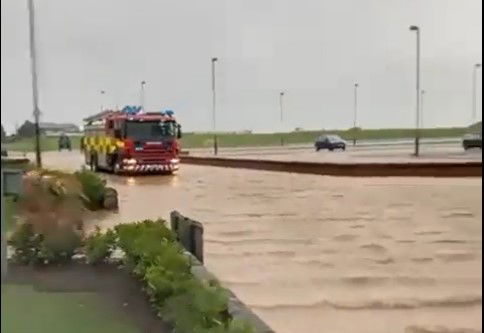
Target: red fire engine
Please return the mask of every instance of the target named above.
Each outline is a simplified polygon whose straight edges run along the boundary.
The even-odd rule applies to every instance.
[[[140,107],[126,107],[120,111],[105,111],[85,119],[84,136],[81,142],[81,148],[84,153],[86,164],[90,166],[92,170],[104,170],[116,173],[175,173],[179,167],[179,162],[181,131],[181,127],[177,122],[172,111],[158,112],[142,112]]]

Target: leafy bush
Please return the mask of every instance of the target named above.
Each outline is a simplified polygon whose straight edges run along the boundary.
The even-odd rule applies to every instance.
[[[75,173],[75,176],[81,185],[82,191],[85,197],[85,203],[89,209],[94,210],[98,210],[103,208],[103,200],[104,194],[106,187],[106,182],[100,177],[95,173],[86,169],[84,169]]]
[[[75,252],[81,246],[81,237],[71,229],[64,227],[53,229],[46,233],[41,233],[35,232],[34,226],[29,223],[21,223],[17,227],[8,241],[8,244],[14,248],[13,260],[21,264],[52,263],[64,263],[70,261]]]
[[[172,324],[176,333],[253,333],[253,328],[248,323],[233,320],[228,312],[228,296],[225,290],[221,288],[217,281],[200,281],[191,274],[190,259],[184,254],[173,233],[166,227],[165,222],[161,220],[156,221],[146,220],[140,222],[128,224],[122,224],[115,227],[115,231],[117,235],[117,244],[125,253],[124,261],[126,266],[145,283],[145,288],[153,305],[164,319]]]
[[[81,237],[71,229],[66,227],[59,227],[46,234],[42,235],[42,241],[40,245],[40,250],[38,254],[39,259],[43,261],[43,263],[64,263],[70,261],[75,253],[76,249],[80,247],[81,243]]]
[[[40,170],[27,173],[23,183],[23,192],[17,203],[18,213],[23,222],[14,231],[9,242],[15,250],[14,259],[25,264],[42,262],[47,263],[59,263],[69,261],[81,243],[81,237],[78,233],[78,229],[82,224],[82,220],[85,210],[80,199],[80,188],[77,181],[73,176],[60,172],[45,170]]]
[[[164,319],[172,322],[177,333],[199,332],[209,329],[224,328],[226,323],[229,319],[227,311],[227,304],[228,300],[224,290],[206,286],[201,282],[191,277],[181,283],[182,286],[175,295],[167,299],[164,305],[161,309],[161,313]]]
[[[13,261],[23,264],[28,264],[35,263],[39,260],[38,253],[40,252],[41,240],[40,235],[35,233],[32,225],[27,223],[23,223],[18,225],[12,235],[8,240],[8,244],[14,248]]]
[[[106,233],[102,233],[99,227],[96,226],[95,232],[88,236],[85,242],[85,250],[88,264],[97,264],[102,263],[105,259],[110,257],[114,249],[116,240],[116,234],[112,230],[108,230]]]

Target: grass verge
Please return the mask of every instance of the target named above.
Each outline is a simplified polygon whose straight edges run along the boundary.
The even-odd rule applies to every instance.
[[[285,133],[254,134],[232,133],[219,133],[218,136],[219,147],[273,146],[280,145],[282,137],[285,144],[301,144],[312,143],[320,135],[326,133],[336,134],[347,140],[352,140],[356,134],[357,140],[396,139],[410,138],[415,136],[415,129],[362,129],[355,132],[350,129],[348,130],[305,131]],[[213,134],[207,133],[185,133],[182,139],[182,148],[193,148],[213,147]],[[459,127],[453,128],[441,128],[421,129],[421,138],[434,138],[459,137],[465,134],[469,128]],[[10,143],[2,145],[9,151],[19,151],[30,152],[34,150],[34,142],[33,138],[23,138]],[[42,137],[41,142],[41,147],[43,151],[54,151],[58,149],[58,138],[54,137]],[[80,137],[71,137],[72,149],[79,149],[80,145]]]
[[[1,331],[12,333],[64,333],[68,332],[77,333],[142,333],[135,326],[118,319],[115,313],[108,306],[102,306],[102,302],[97,294],[93,293],[38,292],[30,285],[2,285],[2,318]]]

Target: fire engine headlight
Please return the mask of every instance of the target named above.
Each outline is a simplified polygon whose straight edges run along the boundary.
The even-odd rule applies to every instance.
[[[179,163],[179,159],[171,159],[170,162],[172,164],[178,164]]]
[[[136,159],[124,159],[123,162],[124,164],[133,165],[137,163]]]

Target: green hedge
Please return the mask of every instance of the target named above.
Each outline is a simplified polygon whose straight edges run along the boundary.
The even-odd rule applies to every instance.
[[[82,169],[84,170],[79,171],[74,174],[78,181],[80,182],[83,193],[87,199],[86,204],[87,208],[91,210],[99,210],[103,208],[103,201],[104,195],[106,188],[106,181],[94,172],[90,171],[86,169]]]
[[[183,249],[176,241],[175,236],[166,226],[163,220],[152,221],[148,220],[140,222],[115,226],[115,245],[124,251],[124,264],[136,277],[142,281],[154,307],[162,319],[173,325],[174,331],[180,333],[253,333],[253,328],[247,323],[232,319],[228,311],[228,295],[226,291],[216,284],[199,280],[192,275],[190,258],[183,253]],[[102,233],[98,229],[95,234],[86,241],[86,253],[88,262],[100,262],[100,252],[109,257],[111,250],[99,251],[99,249],[112,249],[112,230]]]

